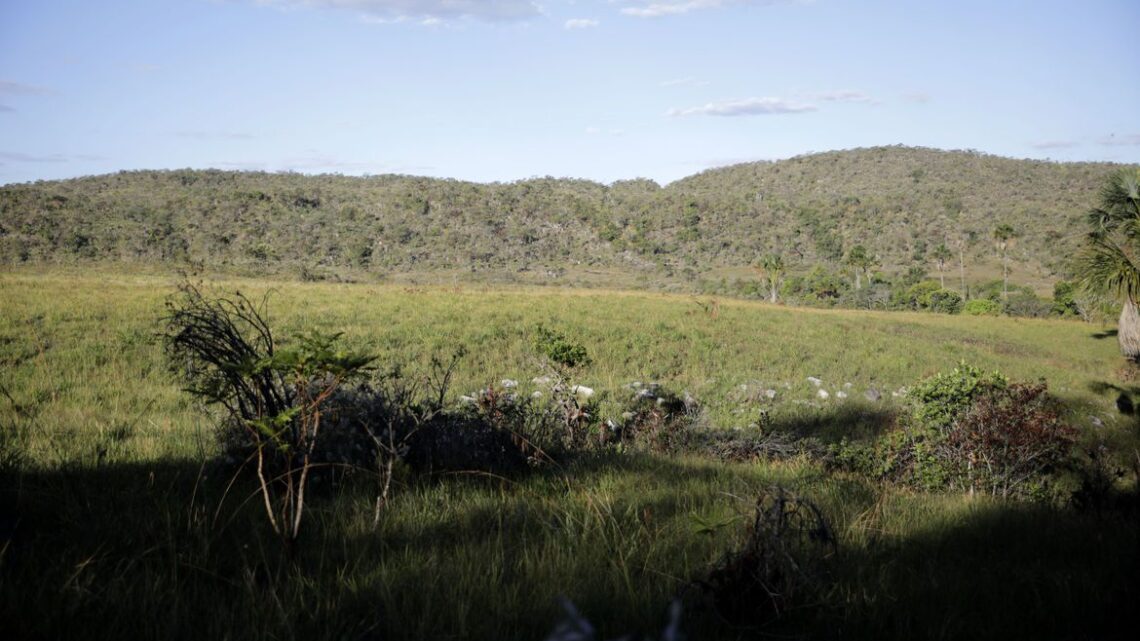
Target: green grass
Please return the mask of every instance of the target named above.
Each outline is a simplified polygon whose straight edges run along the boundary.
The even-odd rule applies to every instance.
[[[12,638],[109,638],[134,633],[151,638],[541,639],[561,617],[556,599],[566,595],[608,636],[663,627],[668,601],[740,543],[757,493],[777,482],[817,501],[831,521],[840,544],[816,603],[806,603],[764,634],[837,638],[1130,638],[1137,626],[1135,577],[1140,566],[1140,521],[1134,508],[1086,514],[1066,508],[902,491],[826,470],[810,461],[724,464],[700,458],[600,453],[510,479],[478,475],[401,476],[377,530],[370,527],[374,481],[362,473],[333,488],[315,488],[296,559],[286,560],[265,522],[251,484],[212,464],[211,419],[177,388],[155,338],[172,282],[159,276],[0,273],[0,419],[7,449],[22,458],[0,470],[0,615]],[[1116,395],[1135,391],[1116,379],[1119,362],[1113,338],[1095,338],[1103,329],[1082,323],[793,309],[746,302],[620,292],[535,289],[451,289],[232,281],[222,286],[258,296],[271,289],[270,313],[282,336],[309,326],[345,332],[346,341],[378,352],[384,362],[421,362],[463,343],[468,349],[452,391],[456,396],[508,377],[526,381],[542,372],[531,347],[534,326],[540,322],[584,343],[594,360],[578,377],[604,395],[603,412],[617,411],[627,382],[654,380],[699,398],[711,426],[728,429],[754,422],[835,439],[875,428],[859,421],[902,406],[889,392],[964,360],[1030,381],[1044,376],[1091,440],[1106,440],[1115,448],[1136,447],[1136,425],[1113,409]],[[690,597],[684,617],[692,639],[755,638],[756,631],[734,630]],[[850,399],[819,401],[806,376],[819,376],[832,393],[851,382]],[[748,401],[752,389],[777,389],[776,401]],[[869,385],[885,391],[878,405],[860,398]],[[1090,415],[1105,421],[1104,428],[1089,427]]]

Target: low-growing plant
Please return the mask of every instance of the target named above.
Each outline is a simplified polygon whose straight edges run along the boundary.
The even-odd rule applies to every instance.
[[[1008,383],[1007,378],[997,371],[986,372],[977,367],[962,362],[949,373],[939,373],[916,384],[909,392],[909,397],[915,404],[914,419],[917,427],[945,432],[963,412],[969,409],[974,401],[989,390],[1004,388]]]
[[[315,331],[296,336],[294,347],[279,348],[268,323],[265,300],[258,306],[239,292],[231,296],[206,297],[198,286],[187,283],[168,301],[165,338],[168,353],[194,396],[225,408],[227,424],[240,436],[242,448],[255,463],[264,506],[272,529],[291,547],[299,535],[305,504],[305,494],[328,401],[345,381],[361,376],[373,358],[367,355],[339,349],[339,334],[325,334]]]
[[[988,298],[976,298],[966,302],[963,307],[962,312],[967,315],[976,316],[998,316],[1001,312],[1001,304]]]

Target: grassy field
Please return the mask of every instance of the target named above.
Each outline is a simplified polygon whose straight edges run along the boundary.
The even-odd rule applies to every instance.
[[[249,480],[216,474],[212,419],[177,387],[156,338],[175,280],[160,276],[16,272],[0,274],[0,423],[4,429],[0,524],[0,617],[19,638],[106,638],[133,631],[154,638],[542,639],[562,617],[557,598],[566,596],[599,627],[603,638],[664,627],[669,601],[741,543],[757,494],[776,482],[813,499],[832,523],[839,545],[815,598],[763,630],[731,628],[698,602],[686,600],[685,621],[691,640],[771,635],[834,638],[1133,638],[1140,567],[1140,524],[1135,510],[1077,511],[1063,506],[911,491],[828,470],[808,459],[728,464],[699,457],[595,452],[516,478],[469,475],[401,476],[379,528],[370,528],[373,482],[364,476],[316,493],[297,557],[286,561],[265,524]],[[1138,442],[1135,421],[1115,410],[1118,396],[1137,392],[1121,375],[1115,340],[1108,328],[1070,322],[794,309],[741,301],[594,290],[442,288],[228,281],[215,286],[268,298],[272,320],[280,336],[311,327],[343,332],[349,344],[377,353],[383,363],[419,364],[466,346],[451,392],[454,398],[508,378],[521,381],[525,392],[543,370],[532,344],[536,324],[550,326],[584,344],[593,359],[575,378],[598,391],[603,415],[619,412],[632,381],[655,382],[697,398],[710,429],[794,430],[830,442],[867,437],[904,404],[891,393],[964,360],[1021,380],[1043,379],[1067,405],[1084,442],[1126,451]],[[830,397],[823,401],[808,376],[818,377]],[[882,393],[880,402],[863,398],[869,388]]]

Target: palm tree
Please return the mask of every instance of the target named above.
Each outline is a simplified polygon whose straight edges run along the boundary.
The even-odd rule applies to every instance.
[[[777,303],[778,290],[784,274],[786,270],[786,266],[781,255],[772,253],[763,257],[755,267],[767,282],[769,286],[769,299],[771,303]]]
[[[1131,361],[1140,363],[1140,313],[1137,308],[1140,291],[1140,169],[1126,169],[1113,174],[1101,190],[1099,207],[1090,212],[1089,221],[1092,228],[1084,250],[1077,261],[1082,285],[1092,292],[1115,295],[1123,299],[1123,306],[1118,326],[1118,340],[1122,354]]]
[[[1014,228],[1008,224],[1003,223],[997,226],[993,231],[993,239],[1001,257],[1003,268],[1003,300],[1008,299],[1008,268],[1007,249],[1012,242],[1016,235]]]
[[[946,264],[952,257],[952,253],[944,242],[936,247],[932,254],[937,266],[940,276],[940,288],[945,290],[944,271]]]

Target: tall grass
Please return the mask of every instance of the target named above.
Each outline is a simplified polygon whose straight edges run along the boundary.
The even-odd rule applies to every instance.
[[[1097,513],[885,488],[858,476],[833,473],[808,460],[727,464],[699,458],[600,452],[510,478],[481,474],[397,475],[396,489],[377,528],[371,527],[375,480],[363,472],[315,489],[295,557],[287,560],[257,506],[255,484],[212,460],[211,417],[180,391],[154,338],[170,283],[159,277],[0,274],[1,427],[21,459],[0,468],[0,616],[9,638],[74,638],[427,639],[541,639],[561,617],[557,599],[567,596],[607,637],[661,629],[670,600],[683,593],[689,639],[777,636],[837,638],[1133,638],[1140,562],[1140,520],[1128,509]],[[269,290],[271,315],[281,337],[305,327],[336,331],[390,363],[421,362],[462,342],[471,352],[456,375],[454,395],[510,378],[527,381],[541,372],[531,347],[534,326],[541,322],[585,344],[594,359],[577,376],[604,396],[602,412],[618,411],[626,382],[654,380],[697,397],[713,426],[728,429],[751,422],[837,438],[873,428],[859,422],[896,402],[890,392],[963,359],[1021,380],[1045,377],[1089,436],[1134,445],[1135,426],[1114,410],[1115,396],[1132,388],[1118,379],[1115,345],[1080,323],[803,310],[726,300],[714,307],[686,297],[599,291],[448,289],[231,281],[220,285],[258,297]],[[760,630],[734,628],[719,619],[692,583],[741,544],[757,493],[774,483],[788,487],[820,504],[840,542],[814,598],[797,604],[787,617]],[[806,376],[818,376],[833,396],[822,402]],[[860,398],[869,386],[885,393],[882,402]],[[754,390],[777,389],[777,398],[756,400]]]

